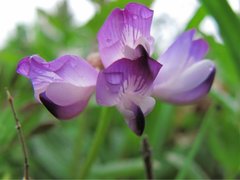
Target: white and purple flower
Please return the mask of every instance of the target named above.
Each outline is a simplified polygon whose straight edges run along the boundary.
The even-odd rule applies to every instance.
[[[55,116],[60,119],[68,119],[77,115],[83,111],[86,106],[91,95],[96,91],[96,99],[98,104],[105,106],[116,106],[119,111],[123,114],[126,122],[131,129],[138,135],[142,135],[145,124],[145,116],[151,111],[155,104],[155,97],[170,103],[179,104],[187,104],[198,100],[208,93],[212,85],[215,73],[215,68],[214,63],[208,60],[202,60],[208,51],[208,44],[202,39],[194,39],[195,30],[190,30],[180,35],[177,39],[157,61],[151,58],[154,40],[150,33],[153,11],[142,5],[134,3],[130,3],[122,10],[117,8],[111,13],[98,33],[99,52],[105,69],[99,72],[84,60],[76,56],[67,55],[59,58],[51,62],[47,62],[38,56],[25,57],[18,65],[17,72],[31,79],[35,93],[35,98],[44,104],[49,111]]]

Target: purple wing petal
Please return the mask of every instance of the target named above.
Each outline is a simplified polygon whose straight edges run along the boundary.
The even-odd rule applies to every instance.
[[[121,59],[115,62],[107,68],[101,72],[99,74],[96,87],[96,96],[97,102],[101,105],[111,106],[119,103],[123,97],[127,94],[139,94],[143,95],[147,93],[152,86],[152,84],[161,67],[161,65],[156,61],[148,57],[143,56],[137,60]]]
[[[158,76],[156,81],[157,84],[163,81],[166,81],[172,77],[172,73],[175,72],[181,71],[185,66],[187,63],[187,59],[188,61],[189,54],[192,44],[193,37],[195,33],[195,30],[189,30],[178,37],[176,40],[166,51],[159,59],[158,62],[162,64],[163,66]]]
[[[95,88],[93,87],[79,87],[72,85],[68,83],[52,83],[48,86],[46,91],[40,94],[40,99],[41,101],[50,112],[56,117],[60,119],[69,119],[77,115],[84,110],[84,109],[87,104],[89,99],[93,92]]]
[[[150,55],[152,50],[151,48],[153,43],[153,39],[150,35],[150,30],[152,21],[153,11],[144,6],[140,4],[133,3],[129,3],[124,10],[118,9],[113,10],[101,28],[98,34],[99,51],[104,65],[106,67],[113,63],[115,61],[122,58],[132,58],[127,56],[130,49],[135,49],[139,44],[143,45]]]
[[[193,61],[191,62],[193,63],[204,58],[208,51],[208,44],[205,40],[201,39],[197,39],[199,40],[194,40],[192,43],[189,54],[189,61]]]
[[[208,93],[213,82],[215,74],[215,66],[212,61],[207,60],[203,60],[196,63],[189,67],[184,71],[180,74],[174,75],[174,78],[173,78],[165,83],[160,84],[155,86],[153,91],[154,95],[165,101],[178,104],[185,104],[190,103],[197,100],[202,97]]]
[[[39,56],[35,55],[34,56],[26,57],[21,60],[18,65],[17,70],[18,73],[25,76],[31,80],[34,88],[35,94],[35,98],[39,101],[39,96],[42,92],[46,91],[47,86],[51,83],[56,82],[67,82],[74,85],[83,87],[88,86],[92,86],[96,84],[97,75],[97,71],[92,67],[84,60],[76,56],[71,55],[67,55],[60,57],[55,60],[51,62],[47,62]]]

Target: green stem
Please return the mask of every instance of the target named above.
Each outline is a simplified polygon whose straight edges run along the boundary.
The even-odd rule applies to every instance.
[[[80,118],[77,126],[78,126],[78,131],[76,135],[75,142],[73,149],[72,164],[71,162],[70,169],[70,174],[71,174],[73,178],[77,178],[78,174],[78,169],[80,162],[80,158],[82,153],[81,149],[83,149],[82,146],[83,146],[84,138],[86,131],[85,133],[86,125],[86,121],[84,121],[84,115],[86,114],[82,114]]]
[[[158,117],[158,119],[155,124],[155,127],[153,127],[152,136],[153,153],[154,152],[162,152],[164,148],[164,144],[166,141],[168,135],[171,130],[173,122],[173,118],[172,117],[174,113],[174,106],[166,104],[161,104],[161,107],[155,117]]]
[[[209,128],[210,121],[212,116],[213,109],[211,108],[208,113],[203,120],[202,124],[200,128],[200,132],[199,132],[193,145],[188,154],[183,166],[180,170],[176,177],[177,180],[184,179],[188,169],[189,169],[190,166],[199,149],[204,138],[208,128]]]
[[[9,91],[6,88],[6,91],[9,103],[11,107],[12,112],[15,120],[17,132],[18,132],[19,139],[21,144],[24,158],[24,175],[23,179],[25,180],[29,180],[30,179],[29,176],[29,164],[28,151],[25,140],[22,129],[21,124],[16,114],[15,108],[14,107],[13,98]]]
[[[100,147],[102,144],[105,138],[105,136],[108,130],[111,120],[111,118],[107,117],[108,113],[108,108],[103,107],[102,111],[101,112],[99,121],[97,129],[95,135],[94,134],[94,139],[91,145],[90,150],[82,167],[81,168],[79,179],[85,179],[87,175],[90,170],[92,165],[98,154]]]

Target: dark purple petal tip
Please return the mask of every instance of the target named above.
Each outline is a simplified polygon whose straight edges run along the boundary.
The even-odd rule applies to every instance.
[[[134,113],[135,117],[133,119],[129,120],[128,121],[128,125],[136,135],[141,136],[143,133],[145,126],[145,120],[144,115],[141,109],[139,109],[141,108],[137,106],[135,107],[135,111]]]
[[[184,105],[196,102],[200,100],[202,98],[208,94],[212,86],[215,76],[216,72],[216,68],[214,67],[212,67],[211,73],[209,75],[200,85],[193,89],[187,92],[182,93],[177,95],[173,98],[172,103],[182,105]],[[172,100],[168,101],[171,102],[171,101]]]
[[[204,81],[197,87],[191,91],[187,93],[186,94],[187,99],[186,100],[186,104],[189,104],[189,102],[197,101],[208,94],[211,88],[214,81],[215,75],[216,74],[216,70],[215,66],[213,66],[211,72],[208,77],[207,77],[205,81]]]
[[[44,92],[39,95],[40,99],[43,104],[49,111],[52,114],[58,119],[65,120],[70,119],[78,115],[82,110],[82,109],[78,107],[83,106],[83,103],[85,103],[84,107],[87,103],[87,102],[88,101],[84,102],[79,101],[73,104],[66,106],[62,106],[58,105],[53,102],[47,97],[45,92]]]

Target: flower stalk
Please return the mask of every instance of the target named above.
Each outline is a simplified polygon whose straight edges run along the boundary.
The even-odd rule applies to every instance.
[[[11,110],[13,114],[16,124],[16,127],[18,135],[22,149],[24,158],[24,178],[25,180],[29,180],[29,167],[28,152],[24,137],[21,126],[21,124],[16,114],[16,111],[15,110],[13,101],[14,101],[12,96],[8,90],[6,88],[6,90],[8,101],[11,107]]]
[[[143,137],[142,144],[142,154],[144,162],[145,169],[146,173],[146,178],[150,180],[150,179],[154,179],[153,170],[152,164],[152,160],[151,158],[152,154],[151,150],[147,137],[145,137],[147,136]]]
[[[97,156],[101,146],[107,133],[111,120],[112,119],[108,116],[109,108],[107,108],[103,107],[101,112],[99,121],[96,132],[94,136],[94,138],[90,148],[90,150],[82,167],[81,168],[79,179],[85,179],[91,169],[93,163]]]

